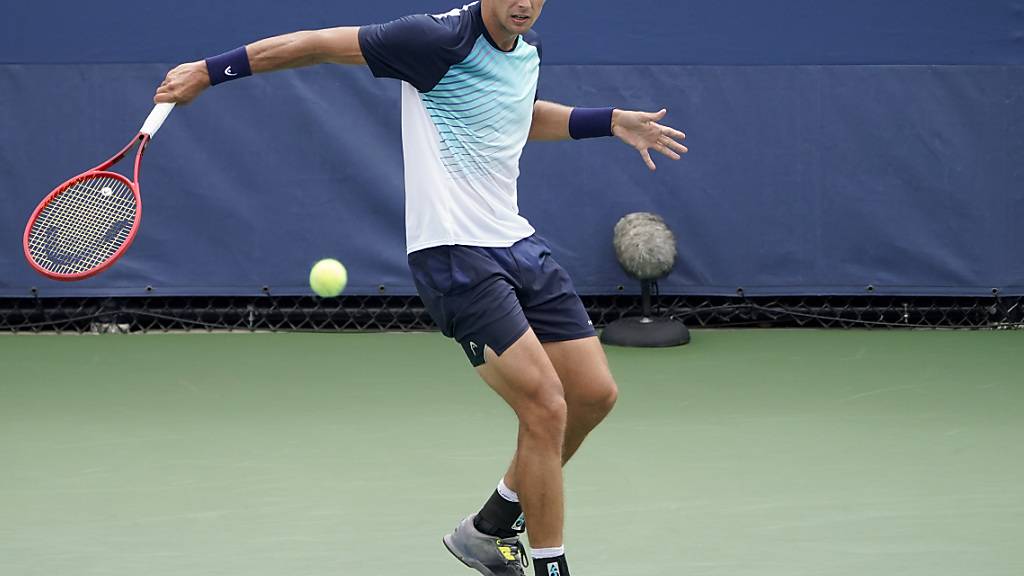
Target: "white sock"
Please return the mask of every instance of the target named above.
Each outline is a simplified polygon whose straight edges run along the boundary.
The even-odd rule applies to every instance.
[[[564,545],[556,548],[536,548],[531,550],[532,556],[535,560],[540,560],[554,558],[565,555],[565,550]]]
[[[503,477],[497,487],[497,491],[501,497],[510,502],[519,503],[519,497],[517,493],[509,488],[506,484]]]

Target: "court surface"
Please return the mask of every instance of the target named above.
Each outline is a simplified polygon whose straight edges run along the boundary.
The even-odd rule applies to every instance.
[[[354,575],[472,576],[439,543],[442,535],[485,501],[513,452],[514,416],[477,378],[458,347],[436,334],[169,334],[138,336],[0,336],[0,572],[3,576]],[[621,392],[620,405],[567,468],[567,549],[574,576],[1024,575],[1024,332],[767,331],[696,331],[691,346],[667,350],[607,349]]]

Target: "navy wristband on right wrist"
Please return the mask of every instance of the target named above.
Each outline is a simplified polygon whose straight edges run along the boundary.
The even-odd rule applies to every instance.
[[[572,139],[582,139],[612,136],[612,119],[615,108],[574,108],[570,115],[569,132]]]
[[[245,45],[228,52],[206,59],[206,63],[211,86],[232,80],[253,75],[251,69]]]

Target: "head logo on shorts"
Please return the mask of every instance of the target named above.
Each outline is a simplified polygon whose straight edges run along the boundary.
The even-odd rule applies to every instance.
[[[547,568],[548,576],[562,576],[559,569],[559,565],[557,561],[553,561],[555,562],[550,563]]]
[[[469,344],[470,346],[471,351],[474,356],[478,354],[478,347],[477,343],[471,341]]]

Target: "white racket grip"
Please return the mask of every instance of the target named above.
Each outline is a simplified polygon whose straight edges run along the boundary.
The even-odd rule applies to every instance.
[[[156,105],[142,126],[140,133],[147,134],[152,138],[160,128],[174,107],[176,103],[161,103]]]

